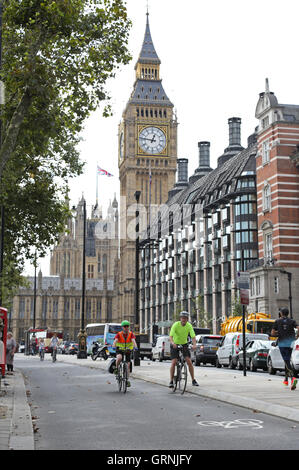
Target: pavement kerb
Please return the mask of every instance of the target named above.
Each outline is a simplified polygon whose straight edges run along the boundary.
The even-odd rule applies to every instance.
[[[34,442],[32,420],[31,412],[26,393],[25,384],[25,379],[20,371],[16,370],[14,373],[14,387],[13,408],[10,433],[9,446],[9,450],[34,450]]]

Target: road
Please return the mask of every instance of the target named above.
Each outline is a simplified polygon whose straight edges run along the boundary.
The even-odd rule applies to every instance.
[[[118,392],[114,376],[104,371],[60,362],[55,362],[18,359],[17,366],[24,374],[35,430],[35,449],[40,450],[153,450],[186,450],[190,449],[211,450],[272,450],[298,450],[298,427],[292,422],[224,403],[186,393],[185,395],[173,394],[168,388],[138,380],[132,380],[132,386],[125,395]]]

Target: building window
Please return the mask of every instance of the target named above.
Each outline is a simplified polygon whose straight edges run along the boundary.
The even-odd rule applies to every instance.
[[[93,279],[94,277],[94,265],[88,265],[88,277],[89,279]]]
[[[269,140],[267,140],[263,142],[262,153],[262,161],[263,165],[269,163],[270,159],[270,155]]]
[[[279,293],[279,279],[278,277],[274,277],[274,293],[277,294]]]
[[[271,261],[273,259],[273,255],[272,238],[272,231],[271,233],[267,233],[265,234],[264,243],[264,249],[265,257],[267,261]]]
[[[254,283],[255,279],[253,278],[251,278],[250,281],[250,292],[251,296],[254,296],[255,294],[255,281]]]
[[[75,301],[75,318],[76,320],[80,319],[80,305],[81,301],[80,298],[76,298]]]
[[[262,127],[265,128],[269,125],[269,116],[267,116],[263,119],[262,120]]]
[[[270,211],[271,209],[271,188],[269,184],[267,183],[266,183],[263,189],[263,211]]]
[[[257,276],[256,279],[256,295],[260,295],[261,290],[260,289],[260,276]]]

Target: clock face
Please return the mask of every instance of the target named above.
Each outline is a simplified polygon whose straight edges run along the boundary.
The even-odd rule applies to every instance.
[[[139,145],[143,151],[149,154],[159,154],[165,149],[166,145],[166,137],[163,131],[156,127],[146,127],[140,132],[139,137]]]
[[[123,159],[124,155],[124,134],[122,131],[120,138],[119,144],[119,148],[120,158]]]

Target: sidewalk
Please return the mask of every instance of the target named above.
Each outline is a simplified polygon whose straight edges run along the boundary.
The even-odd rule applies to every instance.
[[[217,369],[213,367],[195,367],[195,377],[199,383],[199,387],[187,386],[187,391],[196,395],[213,399],[247,408],[252,410],[291,420],[299,423],[299,388],[293,391],[283,385],[283,376],[271,376],[267,373],[263,374],[248,373],[244,378],[242,372],[224,369]],[[38,357],[16,355],[15,364],[16,371],[13,376],[7,376],[1,381],[0,402],[0,450],[11,449],[20,450],[34,450],[34,442],[30,410],[27,399],[23,377],[18,368],[18,356],[29,361],[39,361]],[[141,361],[141,366],[134,367],[131,377],[168,387],[170,362],[160,363],[148,361]],[[78,360],[76,356],[58,355],[58,361],[107,371],[109,361],[92,361],[91,358]],[[50,356],[46,355],[45,360],[51,360]]]

